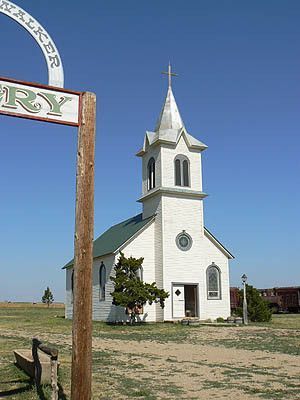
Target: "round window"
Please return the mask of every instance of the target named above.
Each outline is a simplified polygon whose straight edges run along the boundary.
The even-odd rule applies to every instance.
[[[184,230],[183,232],[179,234],[176,238],[176,243],[179,249],[183,251],[186,251],[190,249],[192,245],[192,239]]]

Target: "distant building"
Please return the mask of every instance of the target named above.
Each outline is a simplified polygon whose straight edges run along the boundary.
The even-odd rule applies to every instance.
[[[231,311],[234,312],[240,305],[240,301],[239,290],[241,290],[237,287],[230,287],[230,301]]]
[[[264,300],[268,302],[270,307],[276,312],[300,312],[300,286],[295,286],[293,287],[280,287],[261,289],[257,289],[260,293]],[[230,293],[231,311],[233,312],[238,308],[236,307],[242,306],[241,299],[238,294],[240,289],[236,287],[230,287]]]
[[[286,312],[300,312],[300,286],[295,286],[293,287],[279,287],[264,289],[258,289],[264,299],[270,303],[270,306],[274,308],[278,313],[279,311]]]

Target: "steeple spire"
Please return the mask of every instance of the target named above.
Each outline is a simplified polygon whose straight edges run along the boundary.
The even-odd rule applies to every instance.
[[[200,152],[206,149],[206,145],[195,138],[187,132],[179,112],[172,90],[172,76],[177,76],[177,74],[173,73],[171,67],[169,62],[168,71],[162,73],[168,75],[168,88],[166,97],[154,131],[146,131],[143,147],[136,155],[143,157],[151,148],[156,143],[169,143],[176,146],[182,136],[183,137],[189,149],[193,149]]]
[[[172,81],[171,82],[172,76],[179,76],[171,71],[171,65],[169,62],[168,72],[161,72],[164,74],[168,75],[168,89],[166,98],[155,129],[156,132],[164,130],[173,129],[177,130],[181,129],[184,125],[179,112],[172,90],[172,85],[171,87]]]

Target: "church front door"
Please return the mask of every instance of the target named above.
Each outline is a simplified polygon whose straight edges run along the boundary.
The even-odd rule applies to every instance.
[[[184,285],[180,285],[174,284],[172,293],[173,295],[173,318],[183,318],[185,315],[185,300],[184,289]]]
[[[198,286],[191,284],[183,285],[185,284],[173,284],[172,291],[173,313],[173,318],[196,317],[198,316],[198,300],[197,302],[198,296],[197,297],[198,290]]]

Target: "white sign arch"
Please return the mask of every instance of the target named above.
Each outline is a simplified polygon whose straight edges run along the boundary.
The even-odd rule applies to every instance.
[[[59,53],[53,41],[47,31],[43,28],[41,24],[28,13],[20,7],[7,0],[0,0],[0,12],[8,16],[17,22],[31,34],[41,48],[46,60],[48,68],[48,84],[51,86],[60,87],[64,87],[64,75],[62,63]]]

